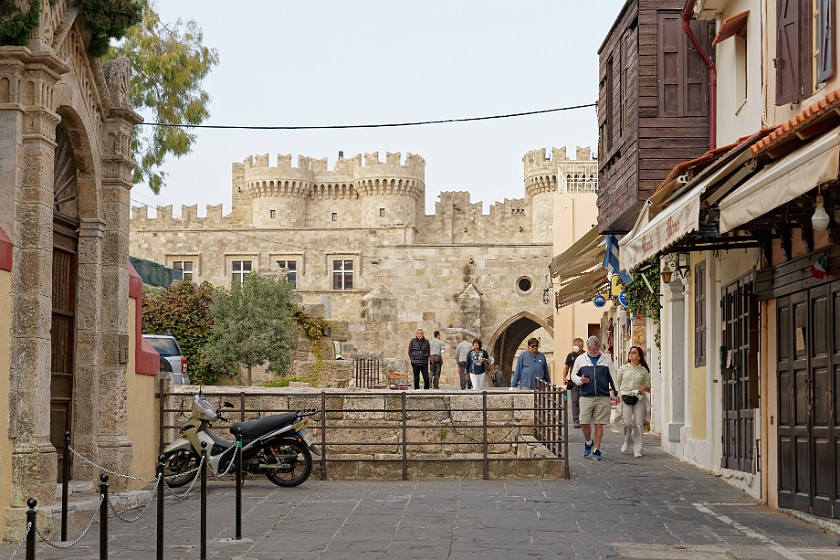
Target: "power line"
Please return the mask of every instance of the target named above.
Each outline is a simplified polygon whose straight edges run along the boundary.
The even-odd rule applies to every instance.
[[[309,130],[342,129],[377,128],[400,127],[482,121],[509,118],[574,110],[584,108],[597,106],[596,102],[579,105],[532,111],[486,116],[448,119],[371,124],[327,125],[283,126],[255,126],[233,125],[217,125],[145,122],[140,124],[145,126],[214,129],[265,130]]]

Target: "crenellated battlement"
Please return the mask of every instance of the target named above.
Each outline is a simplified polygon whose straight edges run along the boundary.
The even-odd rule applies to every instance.
[[[526,193],[529,198],[540,194],[556,192],[558,188],[558,179],[561,167],[570,162],[587,163],[596,161],[592,159],[592,153],[590,147],[576,146],[576,160],[569,160],[565,147],[551,149],[551,153],[548,157],[545,147],[527,152],[522,158]]]

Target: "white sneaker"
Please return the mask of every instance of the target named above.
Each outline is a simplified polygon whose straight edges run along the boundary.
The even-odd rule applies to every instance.
[[[628,444],[625,442],[621,447],[621,453],[623,454],[627,452],[628,448]]]
[[[643,456],[641,452],[634,452],[634,457],[638,458]]]

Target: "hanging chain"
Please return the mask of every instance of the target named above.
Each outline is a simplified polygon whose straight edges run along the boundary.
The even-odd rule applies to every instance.
[[[109,499],[109,506],[117,518],[127,523],[132,523],[138,521],[144,514],[153,500],[155,499],[158,486],[162,483],[162,474],[155,480],[157,480],[154,487],[151,491],[151,497],[143,507],[137,517],[133,518],[127,518],[122,516],[121,512],[117,511],[113,504]]]
[[[24,535],[17,545],[13,553],[10,558],[10,560],[13,560],[21,547],[26,540],[29,534],[32,529],[32,523],[27,521],[27,526],[26,531]]]
[[[201,477],[198,476],[194,476],[189,487],[183,494],[178,494],[167,485],[164,486],[169,492],[173,496],[179,501],[187,497],[192,490],[194,486],[196,481]],[[194,469],[185,473],[188,474],[191,472],[197,471],[201,469],[201,468],[204,463],[205,459],[202,455],[201,463]]]
[[[137,481],[148,482],[153,482],[157,479],[153,478],[136,477],[129,475],[123,474],[106,468],[94,462],[81,454],[71,447],[67,447],[74,455],[95,468],[110,475],[124,478]]]
[[[79,543],[86,535],[96,520],[98,513],[105,498],[104,494],[100,494],[100,500],[99,505],[88,525],[77,539],[67,544],[63,544],[52,542],[36,527],[36,533],[40,538],[44,542],[51,547],[57,549],[67,549],[72,547]]]

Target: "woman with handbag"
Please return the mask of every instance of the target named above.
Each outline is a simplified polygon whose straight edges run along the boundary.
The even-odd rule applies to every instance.
[[[624,427],[624,442],[621,448],[623,454],[632,446],[635,457],[641,457],[643,446],[643,431],[646,414],[646,405],[645,394],[649,393],[651,380],[649,368],[645,359],[644,351],[639,346],[632,346],[628,353],[628,362],[620,367],[616,377],[621,402]]]

